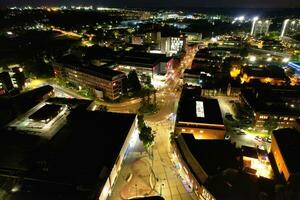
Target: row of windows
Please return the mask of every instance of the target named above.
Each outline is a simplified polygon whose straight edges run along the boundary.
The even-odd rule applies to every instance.
[[[295,121],[296,119],[292,117],[286,117],[280,116],[282,117],[275,116],[271,116],[274,118],[272,119],[277,119],[285,121]],[[261,115],[260,114],[259,119],[267,119],[270,117],[265,115]]]

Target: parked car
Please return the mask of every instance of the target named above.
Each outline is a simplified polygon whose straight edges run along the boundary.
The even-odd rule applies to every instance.
[[[264,141],[263,140],[263,138],[259,136],[255,136],[255,140],[259,141],[260,142]]]
[[[237,135],[246,135],[246,133],[244,131],[240,130],[241,131],[237,131]]]
[[[234,121],[234,120],[233,116],[229,113],[226,113],[225,116],[226,119],[230,121]]]

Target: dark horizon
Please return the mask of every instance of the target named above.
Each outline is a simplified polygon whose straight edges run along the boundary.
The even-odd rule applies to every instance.
[[[160,0],[145,1],[131,0],[127,0],[126,2],[119,0],[105,0],[101,1],[95,0],[77,0],[73,1],[59,0],[44,1],[40,0],[25,0],[21,2],[18,0],[3,0],[0,4],[1,7],[22,6],[30,5],[33,6],[45,6],[76,5],[84,5],[103,6],[112,7],[147,8],[162,8],[175,9],[184,7],[189,9],[210,8],[235,9],[287,9],[300,8],[300,1],[294,0],[288,0],[284,1],[280,0],[246,0],[242,1],[238,0],[200,0],[187,0],[179,2],[175,0],[164,1]]]

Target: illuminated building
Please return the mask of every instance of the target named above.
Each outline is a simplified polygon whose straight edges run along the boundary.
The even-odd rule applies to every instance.
[[[300,132],[295,129],[280,129],[272,132],[272,138],[271,151],[275,159],[275,160],[279,173],[282,174],[286,182],[291,182],[299,184],[300,172],[300,163],[299,159],[297,159],[299,151],[300,151]]]
[[[116,100],[122,96],[123,88],[123,82],[126,77],[124,73],[114,70],[107,68],[111,64],[104,63],[100,66],[89,65],[85,66],[80,63],[74,63],[68,64],[68,62],[54,62],[53,65],[55,76],[65,78],[69,81],[79,85],[86,86],[94,89],[95,93],[98,98],[103,98],[103,96],[108,98],[112,100]]]
[[[267,156],[265,151],[258,148],[250,147],[246,146],[242,146],[241,149],[242,154],[243,158],[243,170],[249,174],[255,175],[258,177],[262,177],[270,179],[273,179],[273,172],[268,156]]]
[[[208,200],[223,199],[224,192],[228,198],[228,195],[237,196],[237,191],[232,195],[229,191],[233,188],[226,187],[226,178],[221,178],[219,177],[220,173],[224,173],[229,168],[233,170],[239,169],[240,165],[238,159],[238,152],[234,145],[227,140],[201,140],[195,139],[193,135],[187,134],[182,134],[175,139],[172,157],[172,159],[180,176],[189,187],[196,195],[196,198],[200,200]],[[231,187],[235,188],[237,185],[233,184]],[[219,178],[214,179],[217,175]],[[216,182],[219,184],[214,184]]]
[[[202,38],[202,34],[200,33],[198,33],[188,32],[184,34],[187,36],[186,39],[187,43],[193,44],[191,43],[197,43],[197,44],[201,42]]]
[[[264,20],[258,19],[256,16],[254,19],[253,17],[252,26],[251,33],[249,33],[253,36],[262,36],[267,34],[269,30],[269,27],[271,24],[272,23],[271,20]]]
[[[173,58],[171,57],[166,57],[166,55],[162,54],[155,54],[139,52],[127,52],[123,54],[122,54],[119,59],[115,68],[116,69],[120,70],[128,74],[131,70],[135,70],[140,77],[143,74],[151,77],[152,79],[156,75],[164,75],[166,74],[173,69]]]
[[[206,98],[201,96],[201,88],[199,87],[186,86],[183,89],[180,100],[177,113],[177,119],[175,127],[175,133],[180,134],[190,134],[194,135],[198,139],[224,139],[225,135],[225,129],[218,101],[217,99],[212,99]]]
[[[244,67],[241,72],[241,83],[251,83],[257,81],[258,81],[265,84],[278,85],[284,85],[287,81],[288,79],[285,74],[283,69],[279,67],[275,66],[258,67],[254,66],[247,66],[249,67]]]
[[[273,120],[278,123],[278,128],[294,127],[296,120],[300,115],[300,94],[298,88],[292,89],[288,89],[282,88],[284,89],[258,89],[254,90],[248,89],[242,89],[240,95],[242,102],[249,106],[253,110],[254,114],[254,127],[258,129],[264,129],[264,123],[268,120]]]
[[[300,19],[285,19],[283,23],[280,37],[288,36],[289,37],[294,35],[300,32]]]
[[[186,36],[179,34],[164,34],[166,35],[162,35],[161,40],[160,46],[161,52],[168,55],[172,55],[176,54],[183,49],[185,49],[186,41]]]

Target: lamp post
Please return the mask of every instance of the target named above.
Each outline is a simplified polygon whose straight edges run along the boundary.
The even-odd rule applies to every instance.
[[[137,184],[135,184],[136,198],[137,196]]]

